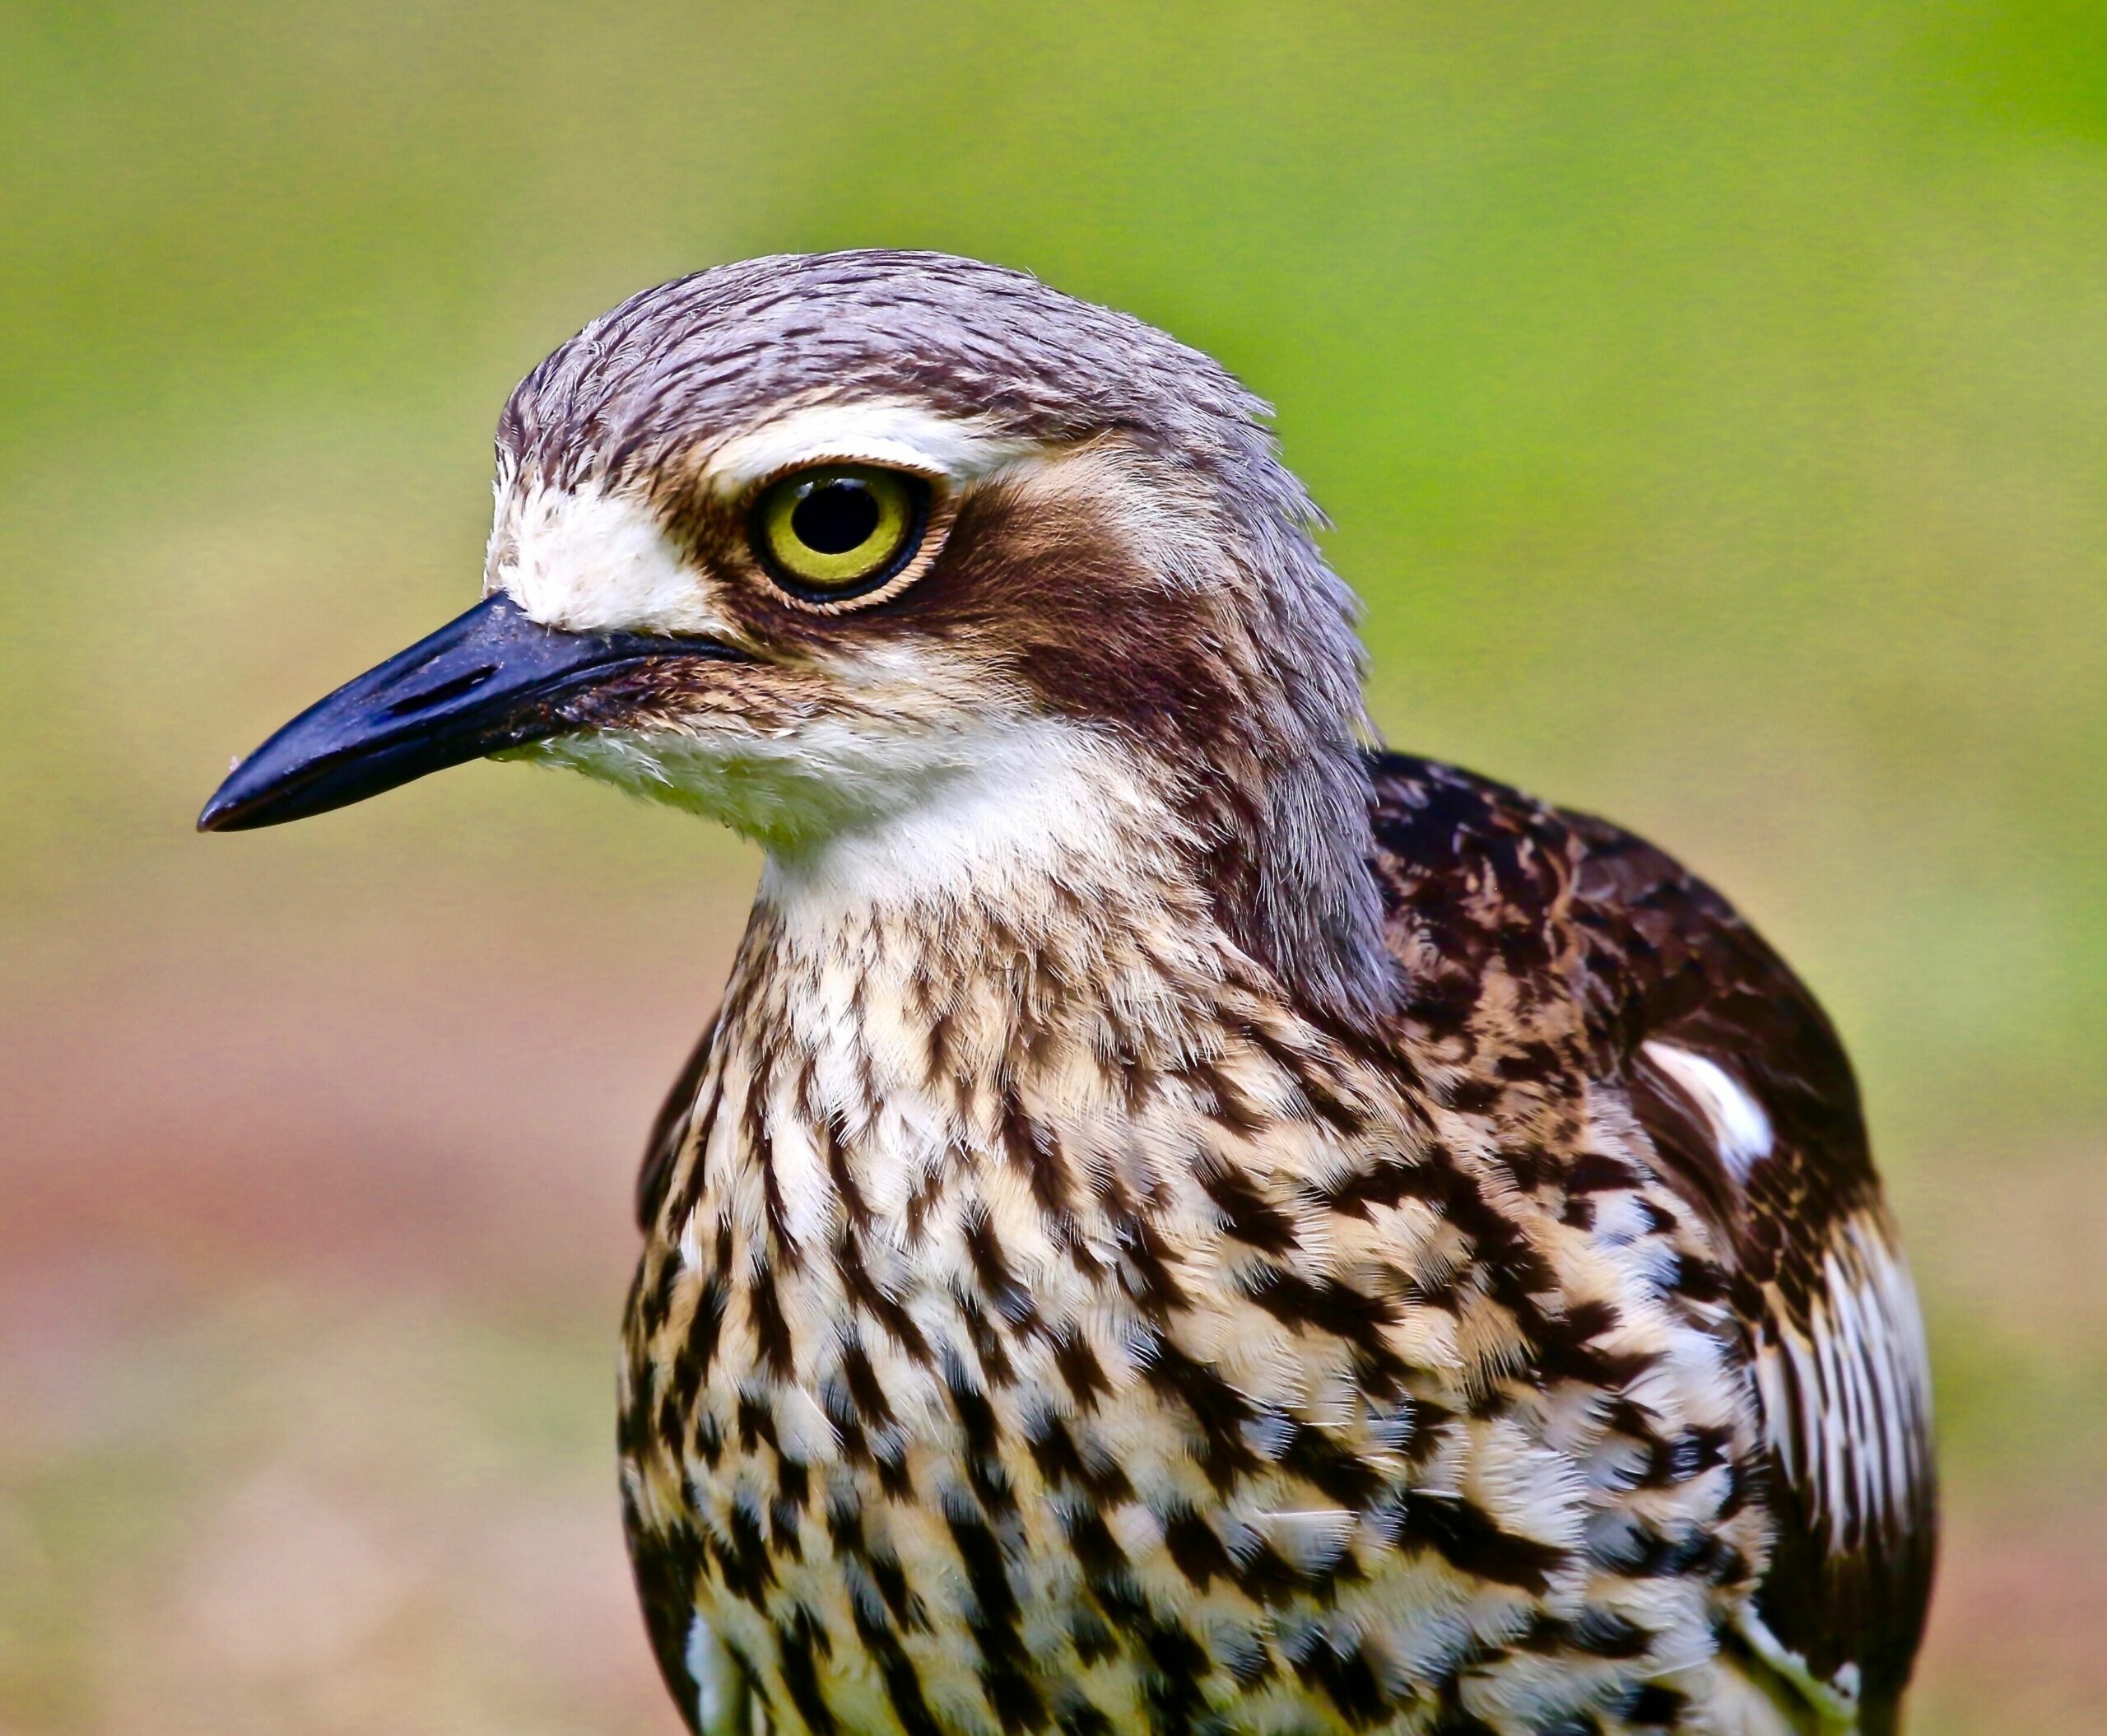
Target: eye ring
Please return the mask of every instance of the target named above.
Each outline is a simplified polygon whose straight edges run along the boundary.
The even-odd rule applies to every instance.
[[[922,548],[930,518],[932,489],[928,479],[913,472],[870,464],[842,462],[808,466],[776,477],[759,491],[748,514],[748,538],[756,558],[776,586],[801,602],[822,607],[860,599],[882,589],[914,562]]]

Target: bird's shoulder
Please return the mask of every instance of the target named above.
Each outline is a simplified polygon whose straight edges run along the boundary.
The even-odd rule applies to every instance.
[[[1654,844],[1602,819],[1562,810],[1451,766],[1385,753],[1372,763],[1377,873],[1387,897],[1392,943],[1407,970],[1407,1020],[1466,1046],[1486,1029],[1490,1006],[1507,1026],[1528,1016],[1584,1049],[1594,1080],[1628,1104],[1662,1178],[1708,1225],[1728,1268],[1730,1300],[1749,1348],[1765,1445],[1774,1551],[1756,1602],[1752,1642],[1814,1692],[1859,1702],[1867,1729],[1878,1729],[1908,1679],[1928,1601],[1936,1530],[1926,1365],[1915,1301],[1872,1160],[1854,1075],[1840,1040],[1814,995],[1725,897]]]
[[[712,1012],[657,1113],[647,1138],[635,1186],[635,1208],[638,1226],[649,1236],[657,1222],[672,1174],[691,1127],[703,1079],[709,1066],[719,1022],[719,1013]]]

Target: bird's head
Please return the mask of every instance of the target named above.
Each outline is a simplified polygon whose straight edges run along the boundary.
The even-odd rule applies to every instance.
[[[714,269],[640,294],[588,326],[529,374],[504,410],[484,600],[450,624],[321,700],[238,766],[200,817],[202,830],[240,830],[321,813],[450,765],[495,753],[555,761],[723,821],[765,845],[775,873],[841,873],[849,859],[905,892],[960,876],[999,878],[1024,860],[1085,882],[1089,856],[1144,836],[1218,897],[1226,929],[1254,956],[1342,1012],[1381,1000],[1356,643],[1349,596],[1316,553],[1308,497],[1277,458],[1258,402],[1216,363],[1136,319],[1062,296],[1025,274],[942,255],[867,252],[761,259]]]

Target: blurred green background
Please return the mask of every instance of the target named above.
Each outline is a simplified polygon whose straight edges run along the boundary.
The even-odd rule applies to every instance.
[[[256,2],[0,8],[0,1728],[12,1733],[673,1732],[630,1603],[612,1485],[612,1335],[632,1252],[626,1203],[641,1131],[719,982],[756,863],[722,835],[573,780],[477,766],[295,829],[200,840],[189,824],[229,758],[329,686],[467,605],[477,591],[494,415],[516,376],[585,319],[640,286],[741,254],[849,244],[937,246],[1022,265],[1215,351],[1277,404],[1285,448],[1337,522],[1329,550],[1367,601],[1376,714],[1391,737],[1640,826],[1723,882],[1808,974],[1852,1039],[1933,1321],[1951,1537],[1915,1727],[1922,1734],[2099,1729],[2107,1720],[2107,7],[2052,3],[558,7],[463,0],[355,7]]]

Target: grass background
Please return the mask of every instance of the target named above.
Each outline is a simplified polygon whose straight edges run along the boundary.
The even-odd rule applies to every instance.
[[[477,767],[286,831],[202,841],[188,827],[230,753],[476,594],[494,413],[516,376],[587,317],[642,284],[753,252],[858,244],[938,246],[1022,265],[1215,351],[1277,404],[1286,450],[1337,522],[1328,549],[1366,600],[1375,713],[1391,737],[1638,825],[1723,882],[1816,983],[1854,1042],[1935,1333],[1951,1538],[1915,1729],[1937,1735],[2098,1727],[2107,1693],[2107,11],[2082,0],[1965,3],[988,6],[14,4],[0,5],[0,1729],[14,1734],[671,1730],[624,1583],[609,1452],[613,1326],[632,1251],[625,1203],[642,1126],[713,998],[756,864],[724,837],[573,781]]]

